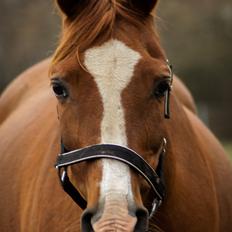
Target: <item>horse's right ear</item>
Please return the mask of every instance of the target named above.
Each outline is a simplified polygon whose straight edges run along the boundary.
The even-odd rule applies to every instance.
[[[64,14],[69,18],[73,17],[77,12],[78,10],[78,5],[79,7],[82,3],[83,5],[83,0],[56,0],[58,6],[62,12]]]

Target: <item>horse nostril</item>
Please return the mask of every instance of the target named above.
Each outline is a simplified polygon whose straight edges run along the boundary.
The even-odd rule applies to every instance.
[[[92,218],[95,212],[95,210],[91,209],[86,209],[83,213],[81,219],[81,231],[86,232],[94,232],[91,222],[91,218]]]
[[[148,218],[149,214],[147,209],[145,208],[138,208],[136,211],[137,223],[135,227],[135,232],[144,232],[148,230]]]
[[[137,218],[137,222],[133,231],[134,232],[144,232],[148,230],[148,212],[146,208],[141,207],[136,210],[135,215]],[[81,219],[81,231],[84,232],[94,232],[94,230],[92,226],[92,221],[96,212],[96,210],[94,209],[86,209],[83,213]]]

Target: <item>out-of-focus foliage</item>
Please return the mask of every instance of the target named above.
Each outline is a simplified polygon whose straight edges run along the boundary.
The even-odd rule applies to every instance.
[[[162,44],[170,60],[174,64],[175,71],[187,84],[191,90],[198,104],[200,114],[206,123],[212,128],[215,133],[223,139],[232,140],[232,109],[231,105],[232,99],[232,76],[231,78],[232,68],[231,60],[232,54],[232,0],[188,0],[184,1],[180,0],[161,0],[157,12],[157,22],[161,37]],[[6,84],[27,67],[52,54],[58,40],[60,26],[60,22],[53,4],[54,0],[46,1],[20,0],[0,0],[0,7],[1,11],[0,18],[0,91],[4,88]]]
[[[160,6],[158,10],[159,21],[158,25],[161,32],[161,39],[169,57],[175,68],[175,72],[181,77],[192,91],[194,97],[197,101],[200,114],[206,123],[223,139],[232,139],[232,125],[231,121],[232,117],[232,75],[231,77],[232,69],[232,48],[231,44],[232,38],[232,0],[194,0],[189,0],[185,1],[177,0],[170,1],[164,0],[160,0]]]
[[[0,16],[0,92],[6,84],[24,70],[42,59],[51,55],[56,45],[59,28],[59,22],[54,5],[52,0],[48,1],[18,0],[0,0],[0,7],[1,11]]]
[[[227,152],[230,156],[232,162],[232,143],[227,143],[225,144],[224,145],[224,146]]]

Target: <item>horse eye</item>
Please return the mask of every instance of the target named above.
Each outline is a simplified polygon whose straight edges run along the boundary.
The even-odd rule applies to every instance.
[[[59,98],[63,99],[68,97],[68,92],[65,86],[61,83],[57,82],[53,82],[52,85],[53,92],[54,92],[57,98]]]
[[[169,90],[170,90],[170,85],[169,81],[165,80],[164,81],[160,81],[156,86],[154,92],[155,97],[159,98],[164,97],[166,92]]]

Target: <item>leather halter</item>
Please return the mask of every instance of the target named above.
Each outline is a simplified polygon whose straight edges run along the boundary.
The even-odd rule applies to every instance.
[[[84,210],[87,206],[87,202],[73,185],[70,181],[68,176],[67,169],[68,166],[86,161],[99,159],[101,158],[112,159],[120,161],[126,164],[133,169],[138,173],[147,181],[151,188],[151,189],[155,196],[151,207],[149,211],[151,217],[155,212],[158,207],[162,202],[163,198],[165,194],[165,189],[163,180],[161,176],[162,172],[162,165],[159,165],[158,164],[157,172],[138,154],[134,151],[128,148],[117,145],[109,144],[99,144],[60,154],[57,159],[57,162],[55,166],[58,170],[58,173],[61,184],[65,192]],[[166,145],[166,139],[164,138],[158,152],[158,157],[160,157],[159,164],[164,155],[166,151],[165,149]],[[156,174],[159,173],[160,175]]]
[[[158,152],[159,161],[156,171],[137,153],[133,150],[126,147],[121,146],[112,144],[100,144],[87,147],[71,151],[67,150],[61,141],[61,154],[57,156],[57,161],[55,166],[58,170],[59,179],[64,190],[83,210],[87,207],[87,202],[82,196],[80,192],[76,189],[69,179],[67,170],[70,165],[77,164],[82,162],[104,158],[107,159],[112,159],[120,161],[126,164],[133,169],[143,177],[149,184],[154,195],[154,199],[151,206],[149,210],[150,218],[153,216],[157,209],[161,204],[165,195],[165,188],[163,174],[163,160],[166,150],[167,140],[163,138],[160,148]],[[167,59],[167,63],[170,73],[170,88],[166,91],[165,95],[164,104],[164,116],[166,119],[170,119],[170,93],[172,88],[173,78],[173,72],[172,67]]]

